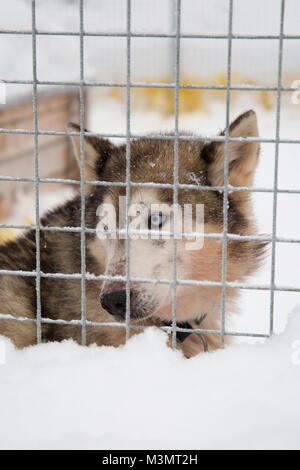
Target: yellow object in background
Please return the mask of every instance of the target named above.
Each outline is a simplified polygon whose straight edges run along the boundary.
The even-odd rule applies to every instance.
[[[132,88],[133,108],[137,107],[141,109],[154,109],[166,114],[173,114],[175,110],[175,93],[174,89],[154,87],[156,88]],[[179,102],[180,113],[187,113],[202,110],[206,110],[208,102],[212,99],[225,101],[227,92],[226,89],[217,89],[213,90],[207,89],[191,89],[181,88],[179,94]],[[227,72],[223,71],[211,77],[195,77],[189,76],[181,77],[180,82],[181,85],[188,85],[192,84],[206,87],[209,86],[216,86],[227,87]],[[266,110],[273,110],[276,102],[274,92],[267,91],[263,91],[253,92],[251,96],[255,101],[260,103]],[[231,85],[240,85],[244,84],[251,85],[262,85],[250,78],[248,79],[233,71],[231,74]],[[109,92],[110,96],[117,99],[125,101],[125,96],[124,89],[120,88],[111,88]],[[231,99],[233,100],[238,96],[248,92],[242,88],[238,91],[231,92]],[[156,83],[166,84],[171,83],[172,79],[167,77],[163,77]]]
[[[9,241],[15,240],[17,237],[16,231],[14,229],[8,228],[0,228],[0,244],[3,244]]]
[[[2,228],[0,228],[0,245],[5,243],[9,241],[13,241],[17,239],[24,230],[22,229]],[[24,222],[21,223],[21,225],[30,226],[34,223],[33,222],[31,218],[27,218]],[[1,223],[6,223],[5,221]]]

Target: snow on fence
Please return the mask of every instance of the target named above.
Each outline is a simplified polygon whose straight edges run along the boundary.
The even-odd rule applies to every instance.
[[[219,331],[210,331],[198,328],[194,332],[220,335],[224,346],[225,335],[238,336],[269,337],[273,332],[274,291],[300,291],[294,287],[275,285],[275,255],[277,243],[299,243],[300,239],[276,237],[277,208],[277,193],[290,193],[299,194],[300,190],[277,189],[279,143],[300,143],[298,139],[280,139],[280,121],[281,95],[282,91],[297,91],[299,88],[285,87],[282,84],[283,39],[300,39],[299,35],[284,35],[285,0],[281,0],[279,35],[234,35],[232,28],[234,1],[228,0],[228,30],[226,35],[198,34],[181,34],[181,0],[174,0],[175,33],[131,33],[131,0],[127,0],[127,31],[123,33],[106,32],[102,33],[86,33],[84,29],[84,0],[79,1],[80,26],[78,32],[73,33],[61,31],[57,32],[38,31],[36,27],[36,1],[32,0],[32,31],[0,31],[4,34],[30,35],[32,39],[32,80],[3,80],[8,84],[32,85],[33,98],[33,130],[0,128],[0,134],[27,135],[34,136],[34,159],[35,165],[34,178],[24,177],[0,176],[0,181],[27,182],[35,183],[36,225],[26,226],[1,224],[0,228],[34,229],[36,234],[36,268],[34,272],[6,270],[0,270],[0,274],[15,276],[28,276],[36,278],[36,319],[13,318],[4,315],[0,318],[15,321],[36,322],[37,334],[37,343],[41,342],[41,323],[74,324],[82,325],[82,345],[86,344],[86,326],[108,326],[126,329],[126,337],[129,338],[130,328],[142,328],[130,324],[130,282],[165,283],[173,285],[173,304],[172,325],[163,329],[172,333],[172,345],[176,347],[176,331],[192,332],[183,328],[179,328],[176,323],[176,293],[178,285],[187,285],[217,287],[222,287],[221,327]],[[194,190],[220,190],[224,192],[223,219],[223,233],[218,235],[206,234],[204,238],[219,238],[223,241],[222,256],[222,282],[210,282],[190,280],[184,281],[177,278],[177,240],[174,236],[174,280],[140,279],[130,277],[130,237],[126,237],[126,276],[118,279],[126,283],[126,320],[125,324],[91,322],[86,319],[85,280],[115,280],[110,276],[96,276],[86,272],[85,255],[85,234],[97,231],[85,228],[85,184],[110,186],[111,182],[85,181],[84,158],[84,135],[112,138],[126,138],[126,183],[113,183],[126,188],[126,221],[128,230],[128,216],[131,187],[138,186],[173,188],[173,201],[176,205],[178,198],[178,190],[187,186],[178,183],[178,148],[180,139],[205,140],[200,137],[181,136],[179,130],[179,95],[181,89],[196,90],[222,90],[226,92],[226,134],[212,139],[225,142],[224,186],[218,188],[195,185],[187,185]],[[260,237],[254,236],[234,236],[227,233],[228,180],[228,155],[230,141],[255,141],[275,144],[273,189],[265,188],[230,187],[230,191],[244,191],[273,193],[273,219],[271,236]],[[146,137],[152,139],[161,139],[161,135],[155,134],[144,136],[131,133],[131,92],[132,88],[167,88],[175,91],[175,133],[164,138],[174,141],[174,184],[132,183],[130,176],[130,148],[131,140],[138,137]],[[276,106],[276,129],[274,138],[229,138],[231,90],[264,91],[275,91],[277,95]],[[183,85],[180,81],[181,42],[182,38],[197,39],[227,39],[227,85],[208,86],[200,85]],[[278,42],[278,63],[277,86],[231,85],[232,42],[244,39],[266,39]],[[175,68],[174,83],[161,84],[133,83],[131,77],[132,62],[131,51],[131,37],[152,38],[160,37],[174,38],[173,60]],[[80,47],[80,81],[39,81],[37,74],[37,56],[36,37],[40,35],[78,36]],[[271,268],[269,285],[256,285],[244,283],[231,283],[226,281],[227,241],[234,238],[241,240],[255,240],[260,239],[271,242]],[[245,333],[226,330],[225,315],[226,291],[227,287],[270,291],[270,325],[268,334]],[[85,111],[85,88],[90,87],[117,87],[126,89],[127,115],[126,134],[98,134],[84,131]],[[103,37],[126,37],[126,53],[127,68],[126,83],[110,83],[85,80],[84,53],[84,43],[86,36]],[[66,86],[79,87],[80,93],[80,132],[73,132],[40,130],[38,107],[38,85]],[[81,226],[68,228],[46,227],[41,225],[39,220],[39,192],[41,183],[58,183],[79,185],[81,197]],[[80,181],[60,178],[41,178],[38,141],[40,136],[52,136],[80,135],[81,158]],[[73,231],[81,234],[81,272],[76,274],[46,273],[40,271],[40,234],[42,230],[55,231]],[[40,287],[41,278],[81,279],[81,319],[71,322],[42,318]],[[173,229],[176,233],[176,215]]]

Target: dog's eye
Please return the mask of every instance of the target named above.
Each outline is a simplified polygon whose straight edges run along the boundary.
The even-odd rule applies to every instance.
[[[149,224],[149,229],[154,228],[161,228],[165,222],[167,218],[167,216],[161,213],[155,213],[150,216],[149,219],[148,226]]]

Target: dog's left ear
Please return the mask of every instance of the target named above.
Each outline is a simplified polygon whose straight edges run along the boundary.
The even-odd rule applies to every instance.
[[[259,146],[258,142],[237,142],[229,142],[229,161],[228,180],[230,185],[235,186],[252,186],[254,173],[258,160]],[[203,158],[208,164],[208,174],[210,182],[213,186],[223,186],[224,180],[225,142],[213,142],[204,146],[202,154]],[[258,137],[258,130],[256,113],[251,110],[238,117],[235,121],[230,124],[229,133],[230,138],[236,138],[241,137],[245,138],[252,137]],[[224,130],[221,135],[225,134]]]
[[[90,181],[99,180],[101,177],[101,173],[108,158],[111,154],[114,148],[113,144],[106,139],[104,139],[92,136],[84,136],[84,153],[85,175],[85,180]],[[75,156],[80,168],[81,161],[80,134],[74,136],[70,136],[72,141]],[[70,122],[67,127],[67,132],[80,132],[80,126]],[[89,131],[83,130],[87,133]]]

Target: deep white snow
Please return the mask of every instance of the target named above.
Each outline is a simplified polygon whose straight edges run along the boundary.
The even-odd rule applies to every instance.
[[[0,386],[1,390],[0,411],[0,448],[50,448],[95,449],[136,448],[157,449],[186,449],[245,448],[300,449],[300,308],[291,315],[287,329],[284,334],[272,338],[262,345],[237,345],[226,350],[202,355],[190,360],[184,359],[180,352],[174,352],[166,346],[166,334],[152,328],[130,340],[126,346],[116,349],[109,347],[81,347],[70,341],[60,344],[46,344],[29,348],[24,351],[17,351],[6,341],[6,365],[0,365]]]
[[[4,337],[0,343],[0,448],[299,448],[300,422],[300,295],[295,292],[275,292],[274,307],[275,332],[281,334],[261,344],[237,344],[225,350],[188,360],[165,346],[165,333],[150,329],[120,349],[91,347],[83,348],[71,342],[41,345],[17,352]],[[79,80],[79,38],[37,36],[38,76],[39,80]],[[232,73],[265,85],[276,85],[278,40],[252,41],[233,41]],[[126,80],[126,38],[87,38],[85,42],[85,75],[87,79],[117,82]],[[132,38],[132,80],[159,81],[172,75],[172,55],[174,51],[170,40]],[[227,40],[186,40],[181,42],[181,71],[183,76],[210,78],[226,71]],[[234,4],[233,32],[237,34],[279,34],[280,0],[240,0]],[[182,32],[196,34],[227,34],[228,0],[182,0]],[[103,133],[124,133],[126,129],[126,101],[112,99],[104,91],[90,89],[88,125],[91,130]],[[0,79],[32,79],[32,37],[0,35]],[[232,329],[240,332],[269,333],[269,291],[243,290],[240,305],[240,315],[229,324]],[[85,0],[85,31],[126,31],[126,0]],[[79,31],[78,0],[41,0],[37,3],[37,29]],[[132,0],[132,31],[169,32],[174,30],[168,0],[151,0]],[[225,101],[211,98],[201,110],[180,115],[180,128],[206,135],[214,134],[225,126]],[[256,93],[231,92],[231,118],[253,107],[257,113],[261,137],[275,137],[275,107],[266,111]],[[275,285],[299,287],[300,244],[278,243],[276,250]],[[299,195],[278,194],[277,236],[300,238]],[[280,144],[278,186],[282,189],[300,189],[300,145]],[[154,109],[141,108],[133,94],[131,129],[134,134],[174,128],[174,118]],[[0,1],[0,29],[31,29],[31,0]],[[299,139],[300,105],[291,104],[291,94],[283,93],[280,132],[280,138]],[[299,40],[284,40],[283,73],[286,86],[300,78]],[[262,144],[260,161],[255,182],[256,187],[274,188],[274,144]],[[253,195],[260,234],[272,232],[272,194],[257,193]],[[300,4],[299,0],[286,0],[285,34],[299,34]],[[34,219],[34,196],[22,196],[12,222],[23,223],[25,215]],[[72,194],[67,192],[41,196],[41,213]],[[32,86],[9,85],[7,89],[8,105],[19,97],[32,92]],[[259,273],[247,282],[270,285],[270,256]]]

